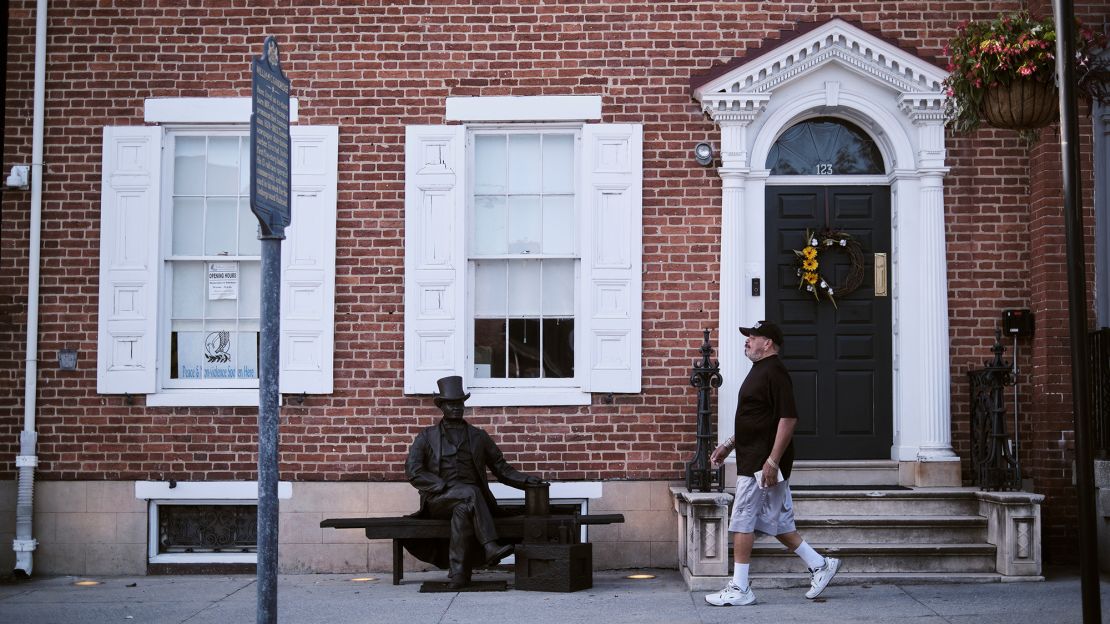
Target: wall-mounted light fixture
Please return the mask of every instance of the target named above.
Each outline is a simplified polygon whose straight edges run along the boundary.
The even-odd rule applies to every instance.
[[[713,162],[714,156],[714,151],[712,145],[707,142],[699,142],[694,149],[694,156],[697,163],[703,166],[708,166]]]

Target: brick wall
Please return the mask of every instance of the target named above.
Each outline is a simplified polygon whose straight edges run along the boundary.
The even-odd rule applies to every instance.
[[[643,385],[641,395],[594,396],[594,405],[572,408],[486,408],[471,410],[474,423],[490,430],[517,466],[553,479],[672,479],[692,452],[695,395],[687,380],[703,328],[716,326],[721,180],[689,156],[694,142],[718,137],[715,125],[700,113],[687,88],[689,77],[758,47],[796,24],[841,15],[928,58],[938,57],[960,21],[1017,9],[1020,2],[657,3],[625,2],[489,2],[462,4],[382,2],[375,6],[301,2],[294,7],[236,3],[122,2],[115,6],[61,1],[50,4],[38,406],[41,479],[253,479],[255,418],[251,409],[151,408],[95,393],[101,126],[141,124],[144,97],[247,96],[249,91],[248,57],[257,52],[264,33],[280,37],[303,123],[340,125],[335,358],[335,392],[282,410],[282,477],[293,480],[397,480],[410,439],[439,415],[429,401],[402,395],[403,126],[443,121],[445,96],[601,94],[604,122],[644,123]],[[947,192],[954,445],[967,457],[966,370],[987,358],[1001,309],[1028,306],[1038,314],[1038,335],[1024,345],[1021,366],[1035,377],[1023,394],[1025,461],[1041,490],[1060,498],[1062,512],[1046,512],[1046,532],[1059,537],[1066,532],[1071,430],[1063,328],[1062,228],[1053,216],[1052,140],[1030,149],[1012,133],[988,130],[951,140]],[[0,459],[15,455],[21,426],[27,265],[27,193],[4,193],[0,282]],[[29,162],[34,20],[32,1],[10,2],[4,165]],[[79,370],[62,372],[54,364],[58,348],[79,349]],[[1077,3],[1092,24],[1108,12],[1102,2]],[[12,461],[0,461],[0,478],[12,477]]]

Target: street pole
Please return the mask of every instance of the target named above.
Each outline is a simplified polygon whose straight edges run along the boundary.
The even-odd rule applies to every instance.
[[[1079,537],[1078,549],[1080,564],[1083,622],[1088,623],[1101,622],[1099,576],[1097,564],[1097,543],[1092,451],[1090,434],[1087,339],[1087,304],[1081,190],[1078,174],[1080,169],[1074,65],[1075,18],[1073,0],[1053,0],[1054,17],[1056,28],[1056,62],[1059,93],[1063,204],[1065,226],[1074,430],[1076,483]]]
[[[277,618],[279,439],[279,416],[281,243],[286,238],[285,229],[291,222],[291,176],[289,114],[290,83],[281,70],[278,43],[273,37],[266,37],[262,55],[252,62],[251,169],[251,209],[259,220],[261,249],[258,457],[257,560],[257,624],[274,624]]]
[[[258,461],[257,570],[258,585],[257,602],[257,624],[273,624],[277,619],[278,490],[279,389],[280,291],[281,243],[285,235],[261,235],[261,298],[260,375]]]

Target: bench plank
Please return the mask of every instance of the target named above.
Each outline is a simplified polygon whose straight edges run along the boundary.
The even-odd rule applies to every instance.
[[[403,575],[403,539],[450,538],[450,521],[445,519],[434,519],[403,516],[399,517],[339,518],[326,519],[320,522],[320,528],[351,529],[363,529],[368,539],[392,539],[393,561],[392,579],[394,585],[399,585]],[[493,518],[500,540],[512,543],[520,543],[523,538],[525,516],[519,515]],[[599,514],[587,515],[565,514],[553,514],[550,518],[554,521],[562,524],[599,525],[624,522],[624,516],[620,514]]]

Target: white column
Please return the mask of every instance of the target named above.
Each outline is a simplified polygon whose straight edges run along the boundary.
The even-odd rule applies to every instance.
[[[901,418],[904,425],[898,447],[917,446],[916,459],[923,462],[959,461],[951,446],[951,385],[948,313],[948,301],[943,180],[946,173],[942,102],[934,97],[904,98],[901,105],[917,129],[917,164],[913,174],[916,184],[904,185],[909,197],[899,197],[899,309],[903,312],[898,321],[903,338],[899,359]]]
[[[724,382],[718,391],[717,407],[718,437],[722,440],[732,436],[738,389],[747,370],[743,354],[743,340],[738,330],[744,319],[744,293],[743,286],[746,282],[744,232],[745,187],[750,170],[748,160],[747,127],[757,111],[752,110],[739,114],[718,115],[715,119],[721,123],[721,166],[718,171],[722,179],[722,199],[719,315],[719,330],[715,342]]]
[[[922,219],[920,232],[923,270],[919,275],[919,283],[909,288],[920,288],[920,304],[924,313],[920,330],[922,334],[922,398],[921,413],[923,428],[918,457],[921,461],[959,460],[951,447],[950,371],[945,232],[944,222],[943,177],[940,172],[928,172],[920,178],[920,208]]]

